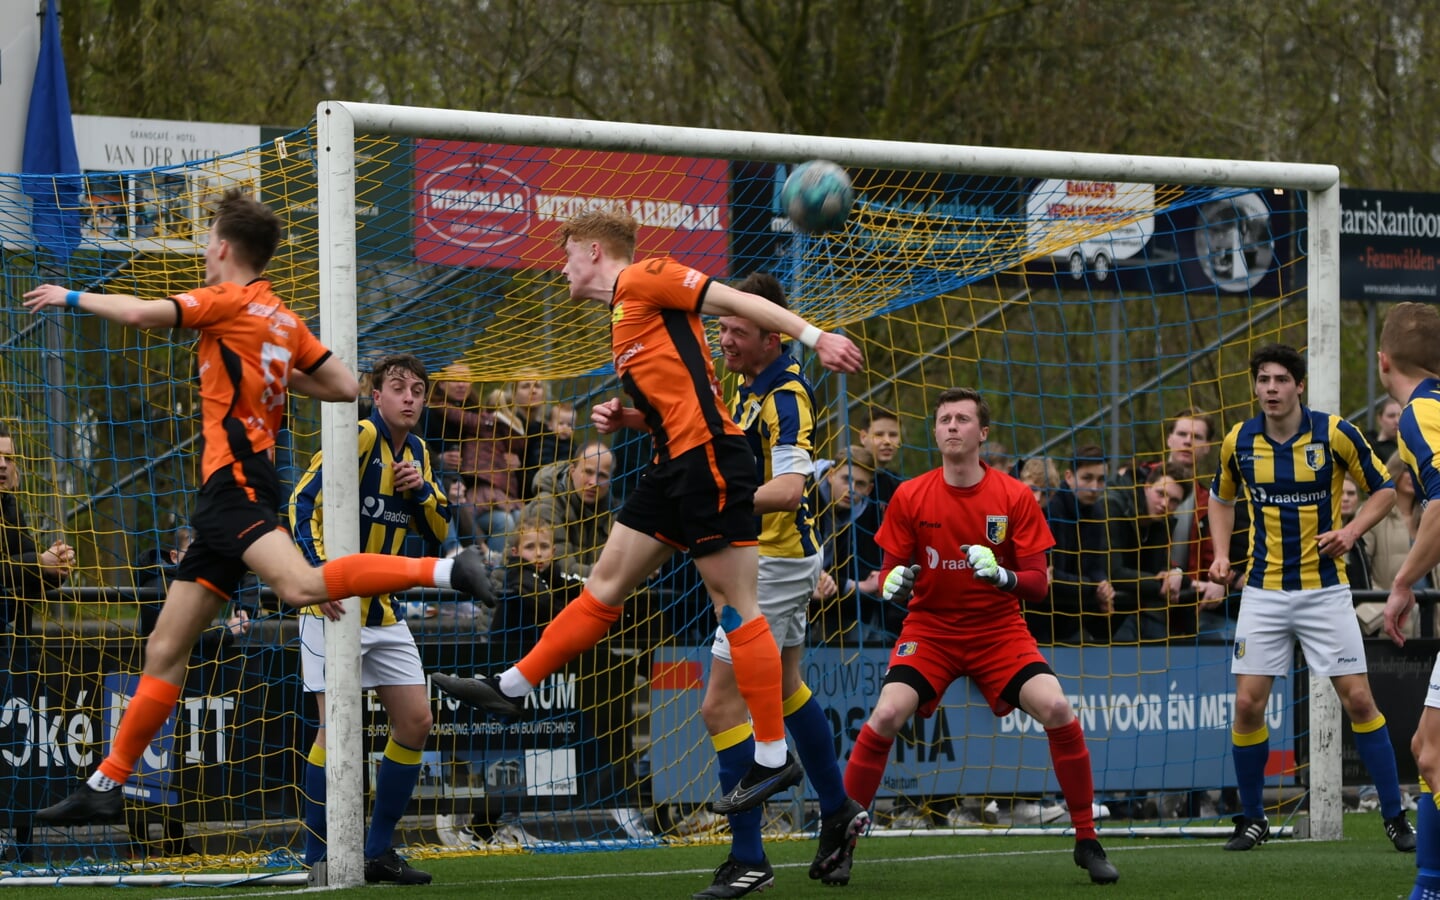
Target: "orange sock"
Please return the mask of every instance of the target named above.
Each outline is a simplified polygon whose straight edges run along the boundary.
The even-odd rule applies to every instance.
[[[123,784],[134,771],[138,760],[174,710],[182,687],[148,675],[142,675],[134,695],[122,716],[109,753],[97,768],[107,777]]]
[[[556,671],[583,652],[594,647],[622,615],[623,607],[611,607],[597,600],[587,587],[578,596],[567,604],[544,629],[538,642],[516,665],[521,675],[532,685],[537,685],[546,676]]]
[[[776,742],[785,740],[782,689],[782,669],[779,651],[770,631],[766,618],[762,615],[728,633],[734,674],[737,686],[749,709],[757,742]]]
[[[355,553],[331,560],[323,565],[322,570],[328,595],[333,601],[352,596],[367,597],[420,587],[433,587],[436,558],[411,558],[375,553]]]

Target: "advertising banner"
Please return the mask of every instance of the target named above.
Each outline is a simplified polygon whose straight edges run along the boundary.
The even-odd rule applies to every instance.
[[[615,208],[627,210],[640,223],[637,257],[667,255],[717,278],[728,275],[729,163],[725,161],[487,144],[419,140],[415,141],[415,255],[421,262],[480,268],[561,268],[565,258],[555,239],[561,224],[588,209]]]
[[[1376,302],[1413,301],[1436,302],[1440,290],[1440,194],[1410,192],[1341,189],[1341,299]]]
[[[1234,696],[1227,645],[1187,647],[1040,648],[1053,665],[1087,735],[1097,793],[1220,787],[1235,783],[1230,749]],[[880,795],[932,796],[1057,793],[1045,732],[1031,717],[1018,711],[997,719],[967,678],[949,688],[932,719],[912,719],[895,743]],[[706,649],[666,648],[656,651],[652,684],[652,767],[656,800],[704,803],[717,789],[713,752],[699,714],[709,653]],[[810,650],[802,674],[835,729],[843,764],[880,691],[888,660],[888,651],[825,649]],[[1267,772],[1271,783],[1293,783],[1295,728],[1289,684],[1280,679],[1272,690],[1267,716],[1273,751]]]

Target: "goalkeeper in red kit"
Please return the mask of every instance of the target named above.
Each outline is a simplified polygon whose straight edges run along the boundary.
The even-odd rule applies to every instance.
[[[1055,542],[1029,487],[979,460],[990,422],[989,406],[976,390],[953,387],[941,393],[936,406],[934,433],[943,466],[902,483],[891,499],[876,539],[885,556],[884,599],[909,606],[878,700],[849,757],[844,783],[848,796],[868,807],[878,791],[896,734],[915,713],[930,718],[950,684],[962,675],[972,679],[997,717],[1021,708],[1045,728],[1056,776],[1070,811],[1076,839],[1074,861],[1097,883],[1115,883],[1120,876],[1096,838],[1092,809],[1094,791],[1089,752],[1079,723],[1055,675],[1021,616],[1021,603],[1043,601],[1048,591],[1046,552]]]

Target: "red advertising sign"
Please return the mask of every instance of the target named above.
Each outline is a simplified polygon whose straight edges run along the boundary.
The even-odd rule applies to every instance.
[[[588,209],[614,207],[626,209],[639,223],[637,258],[667,254],[714,277],[728,276],[729,165],[726,161],[492,144],[416,140],[415,149],[416,257],[423,262],[479,268],[560,268],[564,257],[555,240],[559,227],[573,216]]]

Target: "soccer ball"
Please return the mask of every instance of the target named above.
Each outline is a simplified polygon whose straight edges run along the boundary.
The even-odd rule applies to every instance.
[[[853,206],[854,192],[848,175],[840,166],[826,160],[814,160],[797,165],[787,178],[781,190],[780,205],[797,230],[807,233],[818,233],[836,230],[842,228]]]

